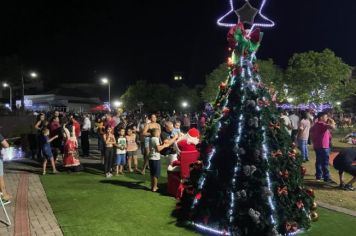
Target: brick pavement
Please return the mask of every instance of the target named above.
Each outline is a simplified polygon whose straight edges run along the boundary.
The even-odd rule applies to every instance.
[[[0,222],[0,236],[25,236],[29,235],[34,236],[61,236],[63,234],[54,215],[45,193],[38,174],[41,170],[39,166],[36,162],[27,159],[20,162],[11,162],[5,164],[5,178],[7,189],[13,196],[12,202],[6,206],[7,211],[12,222],[12,226],[7,226],[3,223]],[[4,213],[0,210],[0,220],[6,219]]]

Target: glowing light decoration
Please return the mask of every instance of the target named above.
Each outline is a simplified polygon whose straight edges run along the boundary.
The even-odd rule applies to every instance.
[[[263,14],[262,11],[266,3],[266,0],[263,0],[259,10],[259,14],[262,18],[268,22],[269,23],[254,23],[251,28],[250,31],[251,33],[255,27],[259,27],[270,28],[275,26],[275,22],[270,19]]]
[[[203,231],[204,231],[208,233],[213,233],[219,235],[231,235],[230,233],[225,230],[220,230],[210,227],[200,224],[193,222],[192,221],[192,225]]]
[[[229,15],[233,12],[234,12],[234,9],[233,0],[229,0],[230,8],[229,12],[228,12],[217,20],[217,24],[220,26],[225,27],[232,27],[236,25],[236,23],[223,23],[222,21]]]
[[[263,19],[268,22],[266,23],[253,23],[252,28],[251,26],[250,32],[252,32],[255,27],[268,28],[274,27],[275,26],[275,22],[270,19],[266,16],[264,15],[263,10],[264,7],[266,3],[266,0],[262,0],[262,3],[259,9],[259,10],[258,14],[260,15],[262,19]],[[236,23],[224,23],[225,18],[235,11],[234,7],[233,0],[229,0],[230,10],[224,15],[217,20],[217,24],[220,26],[225,27],[232,27],[236,25]],[[244,0],[247,1],[249,0]]]

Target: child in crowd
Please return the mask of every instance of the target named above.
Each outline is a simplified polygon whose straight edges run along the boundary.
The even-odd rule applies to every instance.
[[[42,135],[41,150],[44,157],[43,168],[43,175],[47,174],[46,173],[47,161],[49,160],[51,163],[53,169],[53,173],[55,174],[59,172],[56,169],[54,159],[51,148],[50,143],[57,138],[58,138],[58,135],[56,135],[51,138],[49,138],[50,131],[48,130],[50,129],[45,128],[44,130],[43,128]]]
[[[176,120],[174,124],[174,128],[172,132],[172,134],[173,136],[177,134],[177,135],[181,136],[181,122],[178,120]]]
[[[105,157],[104,162],[105,170],[105,174],[107,178],[112,177],[112,175],[110,172],[112,167],[113,153],[113,147],[116,143],[114,133],[113,135],[113,130],[111,126],[107,126],[106,131],[107,132],[103,135],[103,139],[105,144]]]
[[[127,142],[127,152],[128,164],[129,172],[133,172],[132,167],[132,159],[134,162],[134,171],[137,172],[138,172],[138,168],[137,153],[138,148],[136,134],[132,131],[135,129],[128,128],[127,130],[127,134],[126,138]]]
[[[125,130],[124,128],[120,128],[119,131],[119,138],[118,136],[116,147],[117,147],[116,152],[117,156],[116,161],[116,175],[122,175],[123,173],[123,168],[126,163],[126,157],[127,141],[125,135]]]
[[[151,132],[151,136],[149,144],[149,163],[151,179],[151,190],[155,193],[158,189],[158,179],[160,175],[160,169],[161,165],[160,160],[160,151],[169,146],[168,143],[160,144],[160,130],[158,129],[152,129]]]

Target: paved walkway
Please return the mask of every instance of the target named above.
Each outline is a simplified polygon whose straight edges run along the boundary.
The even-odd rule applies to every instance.
[[[0,211],[0,236],[59,236],[63,235],[49,203],[39,177],[42,172],[40,165],[38,162],[28,159],[22,159],[21,161],[5,162],[5,181],[8,192],[12,194],[13,198],[11,203],[5,206],[10,218],[12,225],[8,226],[2,222],[6,219],[4,213],[1,208]],[[90,139],[91,149],[90,154],[92,158],[86,159],[81,159],[81,164],[92,163],[100,163],[100,153],[97,149],[97,143],[96,139]]]
[[[30,160],[24,160],[20,162],[11,162],[5,164],[5,178],[7,189],[13,196],[12,202],[6,206],[12,225],[7,227],[4,223],[0,222],[0,235],[3,236],[48,236],[59,236],[63,235],[49,203],[39,178],[40,168],[38,167],[38,163]],[[5,216],[1,208],[0,213],[0,220],[5,220]]]

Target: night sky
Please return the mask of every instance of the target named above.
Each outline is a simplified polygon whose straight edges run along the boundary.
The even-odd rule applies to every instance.
[[[0,57],[18,54],[26,68],[35,68],[47,82],[52,85],[59,82],[97,82],[100,77],[104,75],[112,79],[113,93],[119,95],[131,84],[140,79],[158,82],[172,82],[173,72],[183,72],[186,84],[192,85],[204,83],[205,76],[226,59],[226,38],[227,28],[219,28],[215,23],[217,18],[229,10],[228,0],[214,0],[118,1],[82,1],[18,1],[0,6],[1,46]],[[269,0],[263,12],[277,23],[276,28],[264,30],[265,36],[258,57],[262,59],[272,58],[278,64],[285,68],[292,53],[313,50],[319,51],[325,48],[330,48],[348,64],[356,66],[356,1],[348,0]],[[250,2],[255,5],[261,2],[256,0]],[[239,0],[240,5],[245,1]]]

